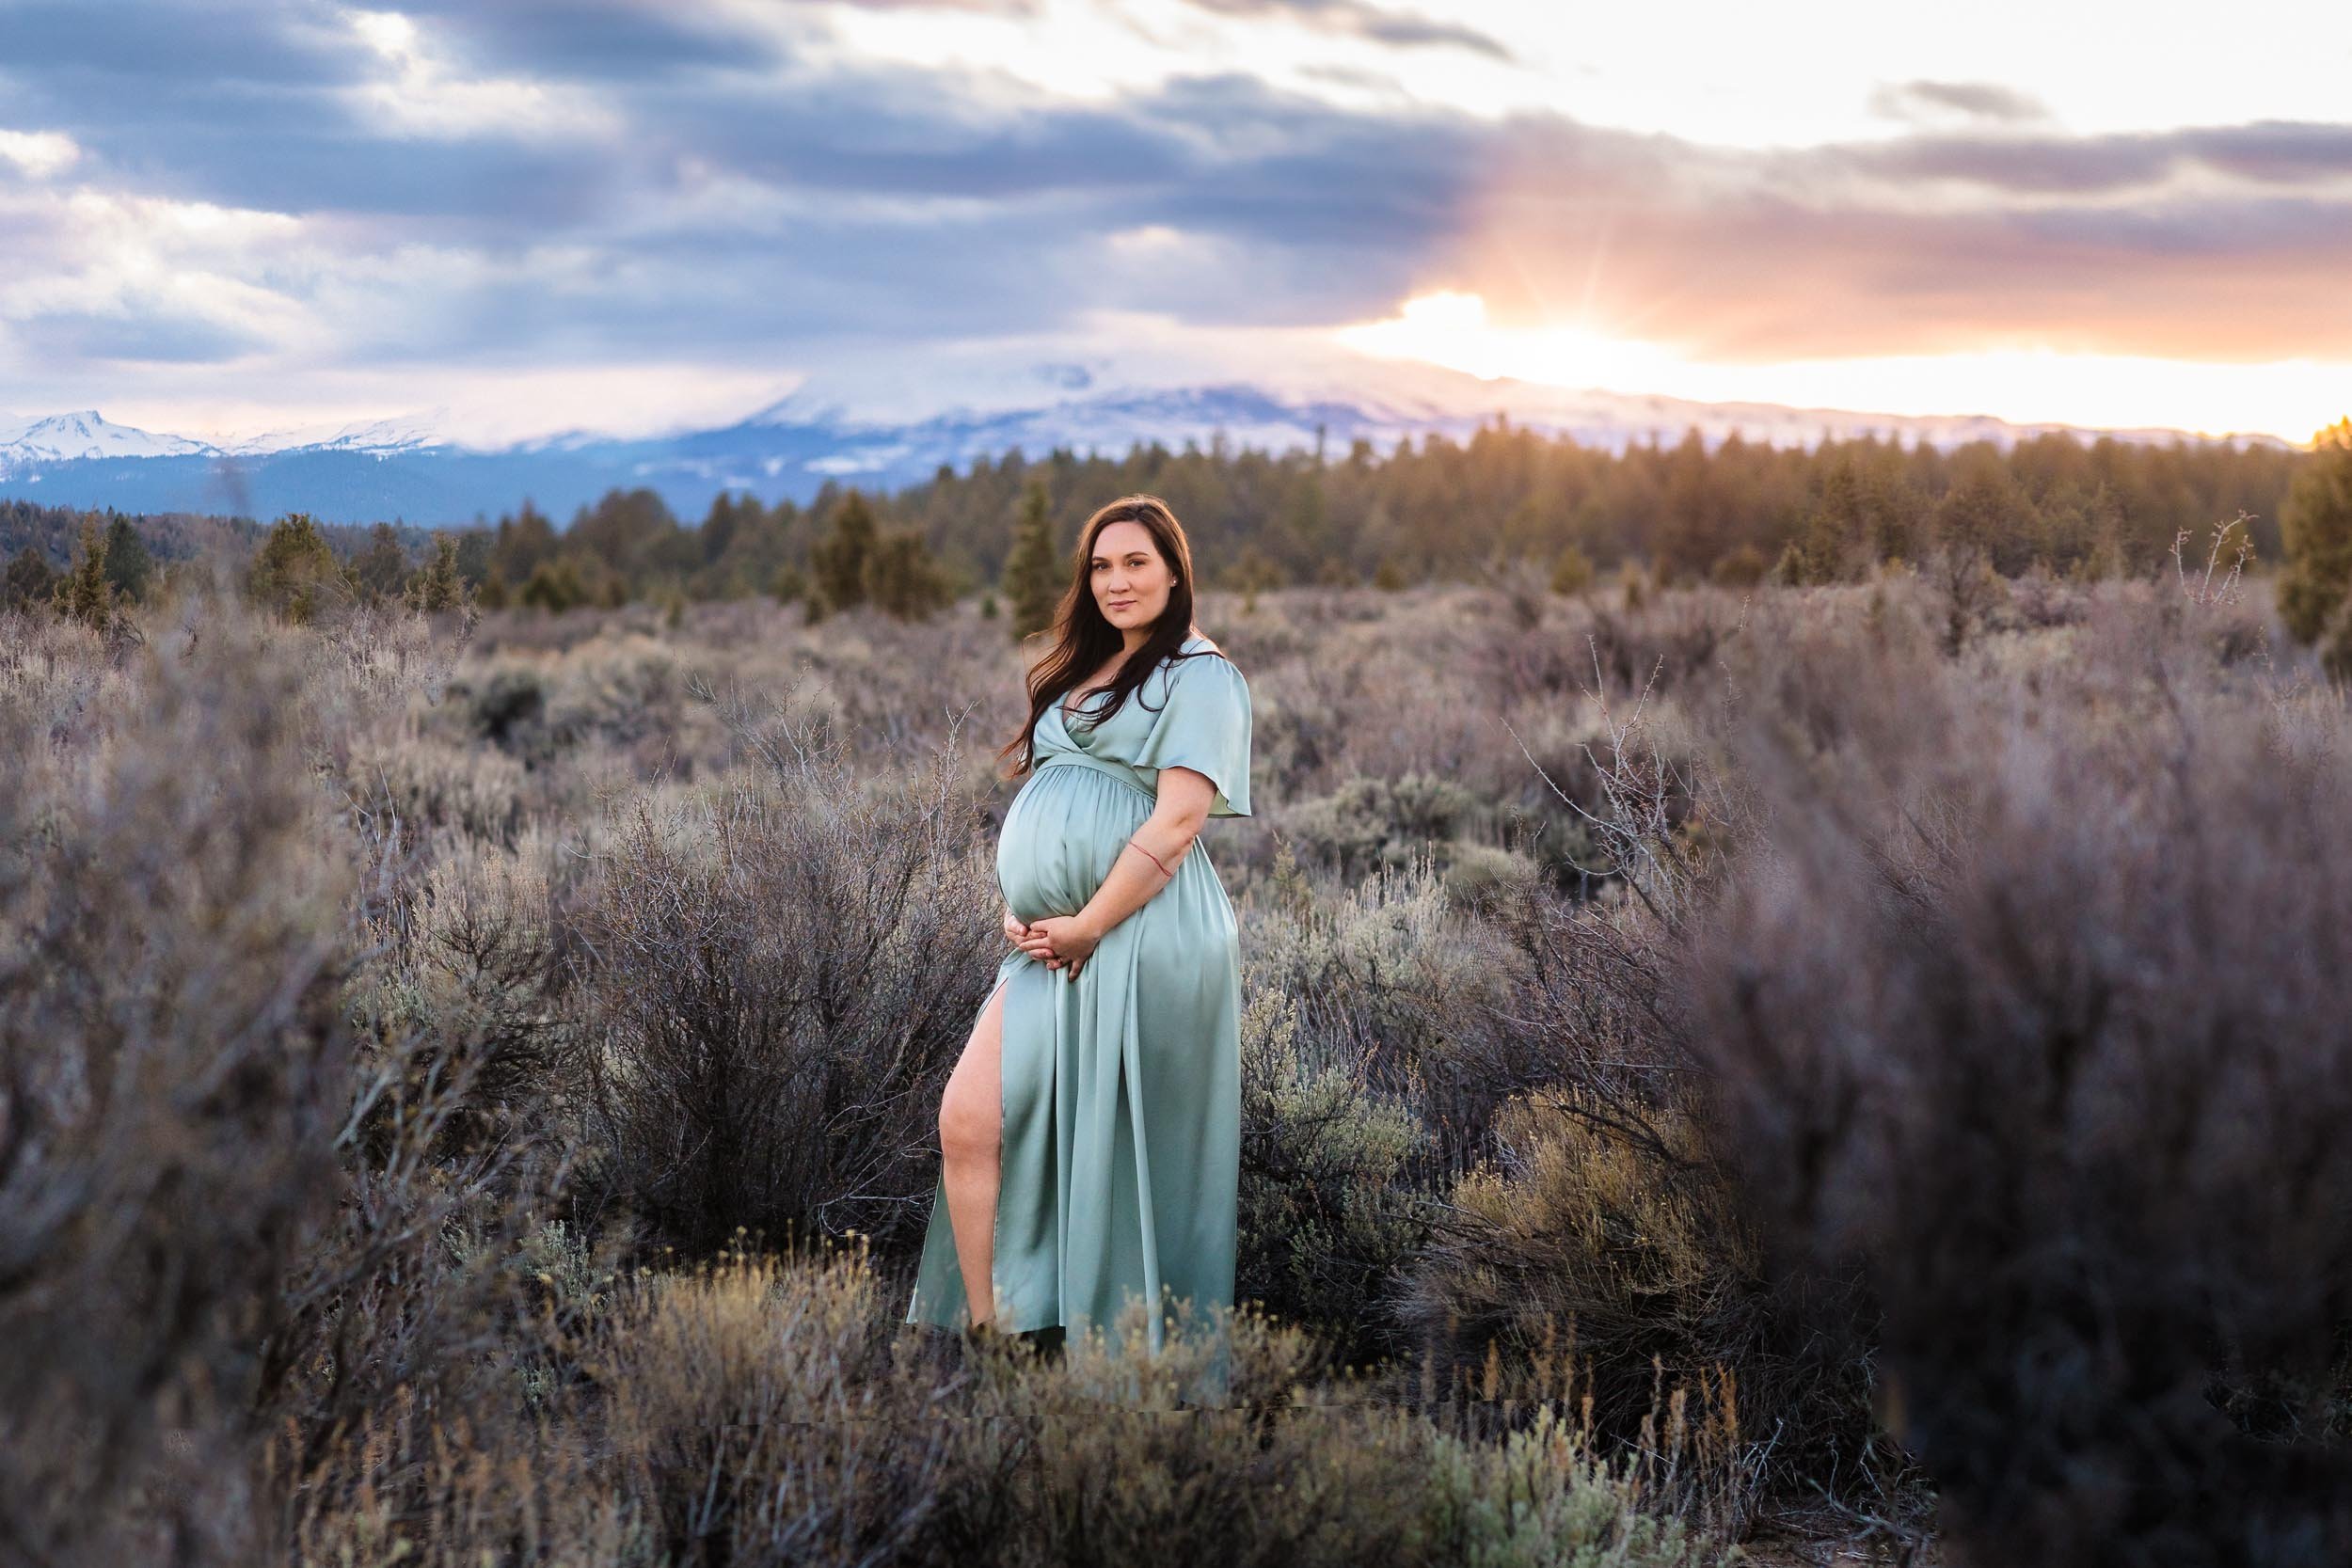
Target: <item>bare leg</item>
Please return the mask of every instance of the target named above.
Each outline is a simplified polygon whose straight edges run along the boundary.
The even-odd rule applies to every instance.
[[[993,1322],[993,1275],[995,1215],[1001,1180],[1001,1038],[1004,985],[1000,984],[983,1007],[965,1050],[945,1086],[940,1115],[944,1189],[973,1323]]]

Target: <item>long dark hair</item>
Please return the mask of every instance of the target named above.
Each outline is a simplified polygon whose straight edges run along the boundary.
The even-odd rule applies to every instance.
[[[1185,655],[1179,651],[1191,631],[1194,604],[1194,573],[1188,540],[1168,503],[1153,496],[1138,494],[1120,498],[1098,509],[1083,527],[1073,557],[1072,581],[1057,607],[1048,651],[1030,670],[1025,680],[1031,707],[1025,727],[997,753],[999,761],[1011,761],[1008,777],[1027,773],[1033,761],[1035,730],[1046,711],[1119,652],[1125,642],[1121,632],[1104,617],[1090,587],[1090,563],[1099,533],[1110,524],[1130,520],[1146,528],[1175,577],[1166,609],[1143,642],[1125,660],[1109,685],[1083,701],[1078,723],[1099,724],[1118,711],[1153,670],[1168,659],[1200,657],[1213,650]]]

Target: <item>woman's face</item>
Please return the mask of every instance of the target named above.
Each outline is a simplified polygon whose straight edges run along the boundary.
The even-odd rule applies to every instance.
[[[1138,522],[1123,520],[1107,524],[1097,533],[1089,564],[1089,585],[1104,618],[1122,632],[1152,626],[1167,610],[1177,577],[1159,552],[1150,531]]]

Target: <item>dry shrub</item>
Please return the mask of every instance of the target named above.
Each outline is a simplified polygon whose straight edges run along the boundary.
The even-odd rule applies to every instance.
[[[0,660],[0,727],[24,768],[0,805],[0,1180],[6,1458],[0,1461],[0,1526],[27,1560],[251,1560],[349,1499],[334,1483],[342,1445],[394,1408],[442,1436],[500,1370],[493,1353],[514,1322],[507,1240],[535,1202],[526,1138],[546,1061],[545,919],[514,921],[511,898],[464,894],[458,875],[426,875],[407,819],[348,794],[348,759],[378,745],[454,657],[422,622],[356,612],[304,630],[253,621],[230,598],[192,595],[121,670],[39,633]],[[376,1495],[388,1506],[412,1507],[420,1471]],[[60,673],[74,658],[107,672],[93,684]]]
[[[1499,991],[1491,967],[1495,950],[1485,929],[1456,908],[1429,853],[1381,868],[1352,885],[1312,876],[1279,850],[1272,883],[1246,912],[1250,924],[1244,944],[1244,989],[1250,995],[1278,992],[1296,1007],[1303,1035],[1324,1049],[1342,1048],[1392,1074],[1391,1085],[1403,1089],[1444,1046],[1465,1010]]]
[[[518,1555],[534,1561],[696,1565],[755,1561],[1020,1565],[1197,1560],[1345,1568],[1360,1563],[1589,1563],[1604,1568],[1683,1568],[1726,1560],[1720,1544],[1664,1514],[1682,1488],[1676,1461],[1692,1447],[1670,1417],[1651,1433],[1653,1459],[1602,1460],[1570,1397],[1492,1401],[1437,1424],[1389,1386],[1331,1372],[1324,1345],[1245,1309],[1222,1338],[1183,1319],[1152,1354],[1140,1302],[1115,1324],[1094,1325],[1051,1362],[1013,1340],[943,1362],[928,1336],[899,1326],[864,1245],[784,1260],[732,1252],[696,1270],[614,1278],[549,1344],[580,1371],[521,1415],[508,1394],[432,1426],[394,1397],[346,1456],[345,1509],[310,1521],[303,1556],[331,1561],[363,1555],[443,1565]],[[1184,1403],[1218,1364],[1230,1367],[1229,1403]]]
[[[349,1130],[354,1149],[378,1164],[403,1143],[437,1161],[498,1148],[536,1136],[548,1111],[553,1073],[567,1053],[569,1033],[555,996],[555,898],[545,868],[515,855],[485,847],[441,860],[392,884],[395,895],[368,909],[370,943],[350,988],[351,1016],[359,1032],[361,1095]]]
[[[1425,859],[1441,873],[1456,903],[1466,910],[1480,909],[1531,863],[1516,849],[1503,847],[1501,841],[1515,834],[1524,845],[1532,834],[1530,824],[1502,809],[1491,808],[1468,787],[1426,772],[1413,771],[1393,780],[1362,776],[1351,780],[1333,794],[1298,802],[1281,812],[1285,852],[1302,851],[1309,862],[1351,880],[1380,865],[1398,869]],[[1553,840],[1567,836],[1554,830]]]
[[[526,838],[531,863],[488,847],[460,847],[457,859],[430,859],[445,843],[332,767],[322,767],[342,794],[340,841],[361,872],[349,912],[349,956],[342,1006],[353,1044],[334,1147],[339,1167],[332,1221],[278,1281],[285,1320],[267,1343],[261,1406],[272,1421],[260,1494],[281,1550],[383,1548],[403,1521],[437,1513],[445,1491],[516,1469],[500,1443],[513,1387],[539,1357],[526,1249],[559,1194],[570,1154],[552,1136],[550,1073],[564,1037],[553,993],[555,925],[541,838]],[[314,757],[363,757],[401,722],[419,689],[332,702],[311,693],[322,723],[339,721]],[[492,1519],[453,1519],[450,1550],[499,1529]],[[376,1464],[405,1433],[421,1445],[398,1466]]]
[[[580,1047],[573,1062],[588,1137],[602,1152],[580,1191],[590,1213],[601,1200],[622,1204],[660,1238],[697,1254],[730,1243],[740,1231],[803,1238],[857,1228],[888,1241],[916,1227],[934,1173],[936,1089],[966,1042],[1001,942],[994,881],[973,842],[974,809],[958,789],[955,756],[943,747],[926,773],[869,778],[851,766],[830,726],[796,716],[786,703],[764,732],[744,721],[743,737],[759,758],[685,798],[660,803],[642,793],[626,803],[577,924]]]
[[[40,1562],[240,1560],[248,1544],[241,1494],[268,1342],[290,1316],[278,1288],[332,1195],[345,1039],[338,1013],[339,949],[351,873],[326,844],[326,797],[310,782],[299,752],[300,671],[233,623],[214,627],[198,649],[145,654],[104,694],[109,711],[86,749],[53,752],[43,696],[13,660],[0,692],[0,751],[25,766],[0,798],[0,1538],[10,1560]]]
[[[1589,647],[1598,626],[1610,629],[1613,648],[1619,621],[1592,601],[1582,599],[1567,604],[1525,601],[1535,614],[1513,614],[1489,605],[1472,622],[1480,637],[1472,658],[1483,687],[1505,706],[1524,698],[1549,704],[1574,692],[1591,669]]]
[[[792,1264],[735,1255],[687,1275],[644,1275],[622,1288],[615,1308],[577,1354],[585,1372],[602,1391],[601,1423],[612,1437],[611,1462],[621,1487],[642,1500],[658,1560],[679,1563],[768,1561],[857,1563],[897,1560],[926,1527],[930,1502],[947,1483],[951,1433],[915,1418],[920,1406],[892,1366],[883,1281],[854,1254]]]
[[[1465,652],[1483,699],[1509,708],[1526,700],[1555,704],[1593,686],[1597,657],[1602,682],[1612,689],[1637,689],[1658,672],[1661,692],[1676,690],[1686,680],[1707,681],[1725,642],[1738,633],[1746,594],[1719,586],[1675,589],[1636,602],[1612,605],[1596,596],[1563,606],[1536,597],[1539,613],[1513,615],[1504,606],[1484,606],[1476,620],[1478,638]]]
[[[657,1562],[651,1531],[629,1497],[618,1495],[586,1468],[579,1452],[529,1441],[533,1434],[505,1405],[476,1412],[453,1410],[397,1388],[306,1483],[314,1490],[285,1529],[278,1560],[289,1563],[399,1563],[416,1568],[481,1568],[484,1563],[520,1561],[553,1568],[608,1568]]]
[[[1593,652],[1597,651],[1604,689],[1639,690],[1655,676],[1660,695],[1676,691],[1684,681],[1698,682],[1703,689],[1728,642],[1738,636],[1746,611],[1743,594],[1718,588],[1668,591],[1644,606],[1618,610],[1595,604],[1588,626],[1577,630],[1559,669],[1581,685],[1592,669]]]
[[[1356,778],[1330,796],[1308,802],[1286,814],[1286,824],[1310,858],[1352,879],[1377,865],[1402,865],[1432,844],[1446,849],[1477,811],[1477,801],[1470,792],[1448,779],[1415,771],[1395,779]]]
[[[1953,1545],[1969,1562],[2341,1562],[2352,1549],[2352,1467],[2344,1447],[2352,1393],[2352,775],[2342,704],[2259,700],[2196,621],[2143,614],[2136,591],[2097,606],[2072,665],[1976,681],[1813,664],[1802,679],[1843,708],[1847,736],[1833,751],[1790,746],[1790,728],[1758,723],[1744,754],[1774,829],[1706,928],[1690,983],[1705,1053],[1738,1132],[1748,1184],[1786,1275],[1861,1274],[1871,1309],[1848,1324],[1848,1354],[1883,1361],[1882,1414],[1936,1481]]]
[[[1369,1064],[1343,1045],[1302,1038],[1297,1004],[1275,990],[1251,995],[1242,1023],[1243,1095],[1236,1294],[1281,1317],[1311,1323],[1341,1338],[1353,1355],[1396,1348],[1396,1338],[1376,1305],[1426,1236],[1432,1202],[1411,1168],[1428,1135],[1406,1097],[1383,1093],[1371,1080]]]
[[[447,692],[478,738],[535,762],[544,761],[552,750],[543,739],[548,691],[540,675],[533,670],[499,662],[483,673],[453,681]]]
[[[1575,899],[1534,878],[1516,881],[1492,907],[1500,981],[1459,1048],[1466,1084],[1485,1090],[1466,1148],[1485,1159],[1464,1173],[1402,1291],[1401,1312],[1435,1375],[1461,1379],[1490,1364],[1506,1382],[1533,1376],[1548,1354],[1584,1357],[1595,1427],[1612,1442],[1636,1442],[1657,1402],[1651,1370],[1679,1396],[1736,1389],[1703,1423],[1716,1441],[1708,1472],[1723,1518],[1744,1518],[1771,1490],[1820,1481],[1838,1496],[1880,1491],[1902,1466],[1872,1456],[1866,1360],[1828,1354],[1817,1320],[1851,1309],[1839,1281],[1770,1279],[1731,1168],[1680,974],[1683,950],[1761,825],[1718,736],[1750,699],[1758,640],[1811,636],[1854,653],[1851,628],[1830,639],[1815,595],[1774,597],[1769,612],[1708,642],[1715,668],[1692,673],[1662,660],[1624,679],[1593,652],[1584,687],[1594,738],[1579,748],[1572,777],[1548,780],[1583,824],[1597,860],[1593,896]]]
[[[2001,629],[2045,630],[2080,624],[2087,611],[2088,594],[2080,582],[2055,577],[2040,565],[2009,580],[2009,595],[2001,607]]]
[[[1929,559],[1923,576],[1933,601],[1944,652],[1957,657],[1994,617],[2010,595],[2008,580],[1994,570],[1987,546],[1974,538],[1954,538],[1940,546]]]
[[[414,834],[435,830],[492,845],[513,847],[525,823],[526,787],[523,765],[500,752],[463,748],[437,739],[401,736],[356,741],[346,767],[347,787],[372,812],[401,818]]]
[[[437,623],[433,617],[406,610],[394,600],[377,604],[358,603],[339,613],[323,615],[309,630],[277,627],[277,637],[302,657],[305,672],[303,689],[315,713],[343,722],[376,711],[404,709],[414,695],[438,702],[471,636],[471,623]],[[215,619],[219,612],[216,600],[198,611]]]
[[[1596,1130],[1579,1090],[1515,1098],[1497,1117],[1493,1133],[1500,1157],[1469,1172],[1454,1185],[1444,1222],[1413,1268],[1407,1319],[1529,1364],[1548,1338],[1558,1334],[1595,1359],[1591,1391],[1604,1424],[1625,1438],[1645,1412],[1654,1360],[1679,1382],[1692,1383],[1733,1352],[1746,1333],[1757,1260],[1721,1185],[1708,1179],[1700,1132],[1685,1117],[1661,1107],[1654,1120],[1673,1164],[1655,1160],[1636,1143]]]
[[[539,744],[555,752],[593,742],[628,759],[638,777],[666,770],[691,778],[702,748],[680,743],[693,736],[707,714],[688,698],[686,674],[675,651],[643,634],[601,641],[566,659],[562,679],[549,685],[543,730],[535,737]],[[703,737],[715,743],[718,736],[710,732]]]
[[[1176,1399],[1215,1359],[1214,1340],[1179,1330],[1156,1360],[1144,1350],[1145,1315],[1138,1302],[1120,1321],[1072,1342],[1060,1364],[1038,1369],[1011,1351],[983,1363],[959,1426],[964,1438],[920,1560],[1043,1565],[1205,1560],[1300,1568],[1381,1563],[1587,1563],[1605,1568],[1722,1561],[1721,1544],[1668,1514],[1679,1493],[1671,1464],[1604,1461],[1566,1386],[1465,1407],[1418,1408],[1405,1387],[1329,1373],[1322,1343],[1246,1309],[1230,1318],[1231,1401],[1209,1408],[1178,1408]],[[1679,1457],[1689,1443],[1659,1429],[1653,1453]]]
[[[578,1361],[579,1339],[612,1316],[619,1291],[612,1259],[551,1224],[487,1247],[461,1235],[443,1260],[392,1249],[384,1274],[406,1281],[406,1294],[375,1289],[379,1302],[421,1314],[449,1365],[417,1365],[398,1316],[373,1313],[352,1343],[363,1353],[386,1349],[399,1363],[396,1380],[365,1386],[365,1397],[335,1410],[331,1424],[317,1419],[321,1402],[293,1406],[267,1457],[269,1488],[282,1517],[279,1550],[290,1562],[399,1561],[453,1568],[506,1560],[587,1565],[651,1562],[653,1534],[636,1497],[615,1489],[595,1446],[565,1426],[582,1414],[569,1404],[586,1386]],[[493,1279],[515,1286],[503,1315]],[[348,1225],[343,1252],[367,1227]]]

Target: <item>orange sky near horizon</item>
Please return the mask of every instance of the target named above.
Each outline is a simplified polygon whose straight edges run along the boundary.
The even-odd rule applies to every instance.
[[[1394,316],[1339,328],[1340,341],[1375,358],[1420,361],[1489,379],[1505,378],[1561,388],[1668,396],[1704,403],[1755,403],[1911,416],[1991,415],[2018,424],[2058,423],[2099,429],[2173,429],[2208,436],[2261,435],[2308,446],[2317,432],[2352,415],[2352,364],[2303,360],[2235,363],[2057,350],[2037,344],[1917,355],[1736,361],[1688,356],[1668,345],[1581,326],[1496,322],[1478,294],[1440,290],[1405,301]]]

